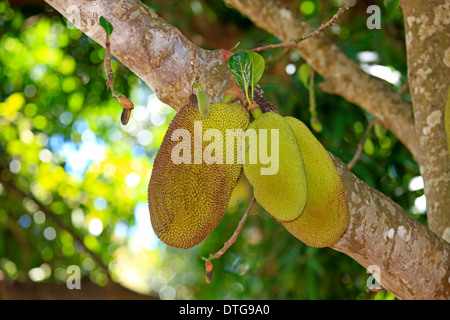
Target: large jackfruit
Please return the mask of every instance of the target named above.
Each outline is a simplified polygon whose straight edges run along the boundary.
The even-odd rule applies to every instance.
[[[292,221],[282,223],[291,234],[306,244],[313,247],[325,247],[333,245],[343,234],[348,228],[350,217],[348,205],[343,185],[338,172],[331,158],[326,150],[309,130],[306,125],[296,118],[290,117],[285,117],[294,132],[303,157],[306,174],[307,186],[307,198],[306,205],[301,215],[296,219]]]
[[[251,123],[246,132],[246,136],[253,129],[259,139],[249,140],[249,146],[246,151],[246,157],[244,165],[244,172],[246,177],[253,187],[254,196],[257,202],[275,219],[281,221],[288,221],[296,219],[302,212],[305,206],[307,195],[307,186],[305,170],[302,156],[294,133],[286,120],[278,114],[273,112],[269,112],[261,115]],[[271,153],[271,163],[264,164],[261,157],[261,150],[266,147],[266,152]],[[256,157],[255,153],[259,153],[255,164],[250,163],[252,155]],[[278,139],[272,140],[277,131],[271,129],[278,129]],[[275,165],[278,172],[270,172],[269,168],[273,168]],[[267,137],[267,140],[261,140],[262,137]],[[272,142],[279,143],[273,146]],[[256,149],[252,144],[256,145]]]
[[[226,129],[238,129],[245,130],[249,123],[249,115],[245,108],[239,104],[212,103],[208,117],[204,119],[197,109],[191,106],[185,106],[176,114],[169,127],[155,159],[148,190],[148,197],[151,221],[155,233],[159,239],[168,245],[185,249],[193,247],[202,241],[214,230],[221,220],[227,208],[231,194],[240,176],[243,166],[237,163],[237,149],[234,145],[234,161],[227,165],[226,138]],[[209,129],[217,129],[209,132],[216,138],[209,137],[213,142],[203,141],[203,134]],[[185,158],[187,163],[175,164],[173,154],[178,158]],[[214,157],[221,159],[223,164],[211,163]],[[214,145],[218,146],[222,142],[223,149],[211,147]]]

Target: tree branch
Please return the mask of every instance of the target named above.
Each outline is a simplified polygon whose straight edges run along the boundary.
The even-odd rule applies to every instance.
[[[366,268],[370,266],[375,266],[379,268],[379,278],[375,277],[382,287],[391,292],[399,299],[448,299],[450,295],[449,271],[450,259],[450,245],[435,234],[422,224],[410,216],[397,204],[385,195],[371,187],[352,174],[345,164],[339,159],[333,156],[332,157],[343,182],[350,210],[350,225],[346,232],[338,242],[331,247],[348,255]]]
[[[408,69],[408,77],[410,92],[413,103],[416,135],[420,151],[418,161],[425,187],[424,192],[427,202],[427,219],[430,229],[450,243],[450,159],[446,143],[446,137],[444,116],[448,90],[450,83],[450,36],[449,27],[450,3],[445,0],[415,1],[403,0],[402,4],[405,26]]]
[[[194,70],[192,70],[189,46],[178,35],[172,26],[167,23],[138,0],[99,0],[95,1],[85,0],[47,0],[45,1],[59,12],[89,37],[101,45],[105,46],[105,31],[99,24],[99,19],[101,15],[114,26],[114,30],[110,38],[111,44],[111,54],[126,66],[149,86],[156,94],[160,100],[177,110],[189,103],[189,98],[195,78]],[[229,86],[229,78],[224,76],[228,71],[226,62],[221,58],[221,50],[212,51],[203,49],[191,44],[196,50],[196,59],[199,65],[200,81],[202,88],[208,95],[212,101],[219,101],[223,97],[223,93]]]
[[[287,48],[294,47],[300,42],[305,40],[316,36],[328,28],[334,25],[335,23],[344,12],[350,8],[347,6],[343,8],[340,8],[338,11],[327,23],[323,24],[317,29],[309,33],[308,35],[304,36],[303,35],[298,39],[285,42],[277,44],[275,44],[264,46],[252,49],[252,51],[257,52],[263,51],[264,50],[278,48]]]
[[[446,298],[450,296],[448,267],[450,254],[450,245],[412,218],[397,204],[353,175],[342,161],[333,157],[344,184],[351,213],[350,227],[333,248],[350,256],[364,266],[377,265],[380,269],[380,283],[397,297],[405,299],[412,298]],[[77,2],[86,18],[101,14],[115,26],[111,41],[114,54],[126,64],[166,101],[172,101],[175,109],[179,108],[190,95],[190,87],[195,74],[191,73],[189,49],[184,43],[170,36],[172,28],[135,0],[89,1],[47,0],[65,15],[68,3]],[[300,44],[297,48],[313,67],[326,78],[328,83],[335,81],[339,94],[371,111],[379,120],[400,138],[416,157],[418,151],[412,121],[411,107],[382,82],[366,74],[321,34]],[[225,0],[284,40],[298,38],[298,34],[306,33],[312,29],[275,1],[248,0],[244,1]],[[216,88],[215,96],[223,95],[229,81],[229,73],[216,52],[207,52],[197,47],[197,55],[202,81],[208,88]],[[182,90],[174,90],[174,85],[166,83],[175,79],[182,79]],[[89,36],[95,36],[95,32],[87,30]],[[160,72],[162,67],[168,74]]]
[[[412,111],[411,105],[403,100],[399,95],[392,91],[388,85],[382,81],[365,73],[355,62],[350,59],[331,41],[322,33],[315,37],[299,43],[295,48],[314,70],[325,78],[325,82],[321,84],[322,89],[326,92],[340,95],[348,101],[357,105],[371,113],[387,128],[396,135],[401,142],[409,149],[415,159],[418,159],[418,146],[415,135]],[[297,14],[286,8],[280,2],[273,0],[224,0],[246,16],[258,26],[284,41],[296,39],[303,34],[308,34],[315,29],[299,18]]]

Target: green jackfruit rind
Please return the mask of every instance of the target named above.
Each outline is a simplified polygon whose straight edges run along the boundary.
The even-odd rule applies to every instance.
[[[208,129],[214,128],[219,130],[223,136],[224,155],[225,153],[226,129],[246,129],[249,123],[249,114],[241,104],[232,104],[212,103],[210,113],[207,119],[202,117],[196,108],[189,106],[184,107],[176,114],[169,127],[155,159],[148,190],[149,207],[152,226],[157,237],[163,242],[170,246],[187,249],[199,244],[215,229],[225,214],[231,194],[242,172],[242,164],[226,164],[225,155],[223,164],[194,164],[194,121],[202,121],[202,134]],[[174,164],[171,158],[172,149],[182,140],[171,141],[171,136],[175,129],[187,129],[191,136],[191,164]],[[212,142],[203,141],[203,149]],[[235,147],[235,157],[237,152]]]
[[[294,220],[301,214],[306,203],[307,193],[307,188],[306,175],[302,156],[295,137],[294,133],[285,119],[277,113],[269,112],[261,115],[256,120],[252,122],[247,130],[254,129],[258,134],[260,129],[267,129],[267,148],[269,155],[271,151],[271,129],[279,129],[279,158],[278,173],[271,175],[261,175],[261,167],[271,167],[270,163],[266,165],[261,164],[259,156],[259,148],[260,150],[259,137],[257,142],[258,158],[257,164],[249,164],[249,153],[252,147],[250,142],[246,150],[246,155],[245,162],[243,166],[245,176],[253,187],[253,193],[256,200],[271,216],[277,220],[284,221]]]
[[[295,220],[283,223],[286,229],[297,238],[306,244],[313,247],[327,247],[332,245],[337,242],[348,228],[350,217],[348,204],[343,185],[338,172],[331,158],[326,150],[310,131],[305,124],[299,120],[292,117],[285,118],[293,130],[297,139],[298,144],[303,156],[308,187],[308,193],[306,205],[302,214]]]

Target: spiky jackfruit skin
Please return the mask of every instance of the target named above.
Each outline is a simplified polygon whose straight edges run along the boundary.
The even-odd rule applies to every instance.
[[[307,196],[307,185],[303,159],[293,131],[285,119],[277,113],[271,112],[263,114],[253,121],[247,130],[254,129],[258,135],[257,147],[258,153],[257,164],[250,164],[249,152],[252,150],[251,140],[247,148],[245,162],[243,166],[245,176],[253,187],[253,193],[256,200],[274,219],[281,221],[289,221],[295,219],[301,214],[306,202]],[[261,175],[261,167],[270,167],[272,164],[262,164],[260,160],[259,153],[262,146],[259,139],[260,129],[267,129],[267,147],[268,153],[278,151],[278,170],[277,174]],[[279,129],[279,148],[272,148],[271,141],[271,129]]]
[[[187,105],[177,113],[170,124],[154,162],[153,169],[149,184],[148,193],[149,207],[152,226],[159,239],[170,246],[187,249],[199,244],[214,230],[223,217],[228,205],[231,194],[242,172],[242,164],[225,164],[226,129],[246,129],[249,123],[249,115],[245,108],[239,104],[212,103],[208,118],[203,118],[197,109]],[[194,121],[202,121],[202,134],[208,129],[218,129],[223,135],[224,160],[222,164],[207,164],[202,160],[202,164],[194,164]],[[190,133],[191,152],[190,156],[191,164],[174,164],[172,160],[172,150],[183,138],[172,141],[171,136],[176,129],[185,129]],[[203,140],[202,147],[203,151],[211,142]]]
[[[290,233],[306,244],[313,247],[327,247],[333,245],[344,233],[348,228],[350,217],[348,205],[343,185],[338,172],[331,158],[326,150],[309,130],[306,125],[299,120],[292,117],[285,117],[287,121],[295,134],[300,149],[303,156],[306,173],[307,187],[308,193],[306,205],[302,213],[296,220],[282,223]]]

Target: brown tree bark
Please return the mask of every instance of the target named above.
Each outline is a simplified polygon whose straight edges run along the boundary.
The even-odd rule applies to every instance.
[[[48,0],[47,2],[89,37],[105,47],[105,31],[98,23],[100,16],[104,17],[114,26],[114,31],[111,36],[111,54],[119,60],[144,81],[156,94],[160,100],[177,110],[189,103],[189,96],[192,92],[192,86],[195,76],[190,64],[191,60],[188,46],[174,30],[174,27],[167,23],[139,1],[134,0],[122,1],[116,1],[100,0],[96,1],[58,0]],[[216,101],[221,99],[224,91],[229,87],[229,79],[223,76],[227,71],[227,66],[224,60],[220,58],[221,50],[211,51],[203,49],[191,44],[196,47],[196,51],[202,89],[207,92],[211,99]],[[183,69],[183,73],[178,72]]]
[[[397,204],[353,175],[347,167],[340,159],[333,157],[344,185],[349,205],[351,219],[349,228],[339,241],[331,247],[348,255],[366,268],[373,266],[379,269],[380,273],[374,275],[382,287],[395,294],[398,298],[407,299],[450,299],[450,245],[408,214]]]
[[[450,243],[450,159],[447,144],[444,119],[445,108],[450,81],[450,2],[445,0],[432,0],[426,1],[402,0],[402,8],[404,13],[408,69],[408,80],[413,104],[416,134],[420,151],[418,161],[425,186],[424,191],[427,201],[427,218],[430,229]]]
[[[115,283],[110,283],[103,287],[93,284],[89,279],[81,279],[80,289],[68,289],[66,284],[46,283],[23,282],[8,280],[0,280],[0,300],[155,300],[155,297],[140,294],[125,288]]]
[[[392,200],[369,186],[354,176],[339,159],[333,158],[343,180],[351,213],[351,221],[348,230],[333,248],[350,256],[364,266],[377,265],[380,269],[380,283],[399,298],[408,299],[444,299],[450,297],[449,270],[450,245],[412,218]],[[161,99],[177,110],[187,101],[193,79],[189,62],[190,54],[187,47],[174,33],[170,26],[136,0],[93,1],[83,0],[47,0],[47,2],[67,17],[71,14],[68,8],[80,11],[79,19],[73,23],[100,44],[104,39],[103,31],[98,24],[98,17],[103,16],[114,25],[114,32],[111,39],[112,53],[148,84]],[[413,154],[417,156],[418,149],[413,126],[411,106],[400,99],[380,82],[366,75],[352,63],[348,62],[330,41],[321,37],[318,44],[308,40],[301,44],[302,50],[324,58],[317,60],[311,56],[309,61],[315,69],[323,75],[327,81],[337,81],[335,76],[326,72],[327,66],[340,75],[338,79],[349,86],[348,90],[339,84],[342,96],[355,101],[374,114],[408,146]],[[275,29],[283,33],[281,38],[298,38],[298,32],[307,32],[305,25],[295,20],[291,14],[271,0],[265,1],[250,0],[245,3],[257,15],[269,26],[283,25]],[[205,51],[198,47],[197,56],[203,83],[213,94],[213,99],[219,99],[228,85],[229,74],[220,56],[221,51]],[[290,37],[289,28],[299,26],[295,36]],[[248,8],[238,8],[248,15]],[[230,3],[241,3],[236,0],[225,0]],[[267,6],[272,6],[272,12],[268,13]],[[332,55],[334,59],[327,59],[326,55]],[[363,100],[358,95],[366,96]]]

